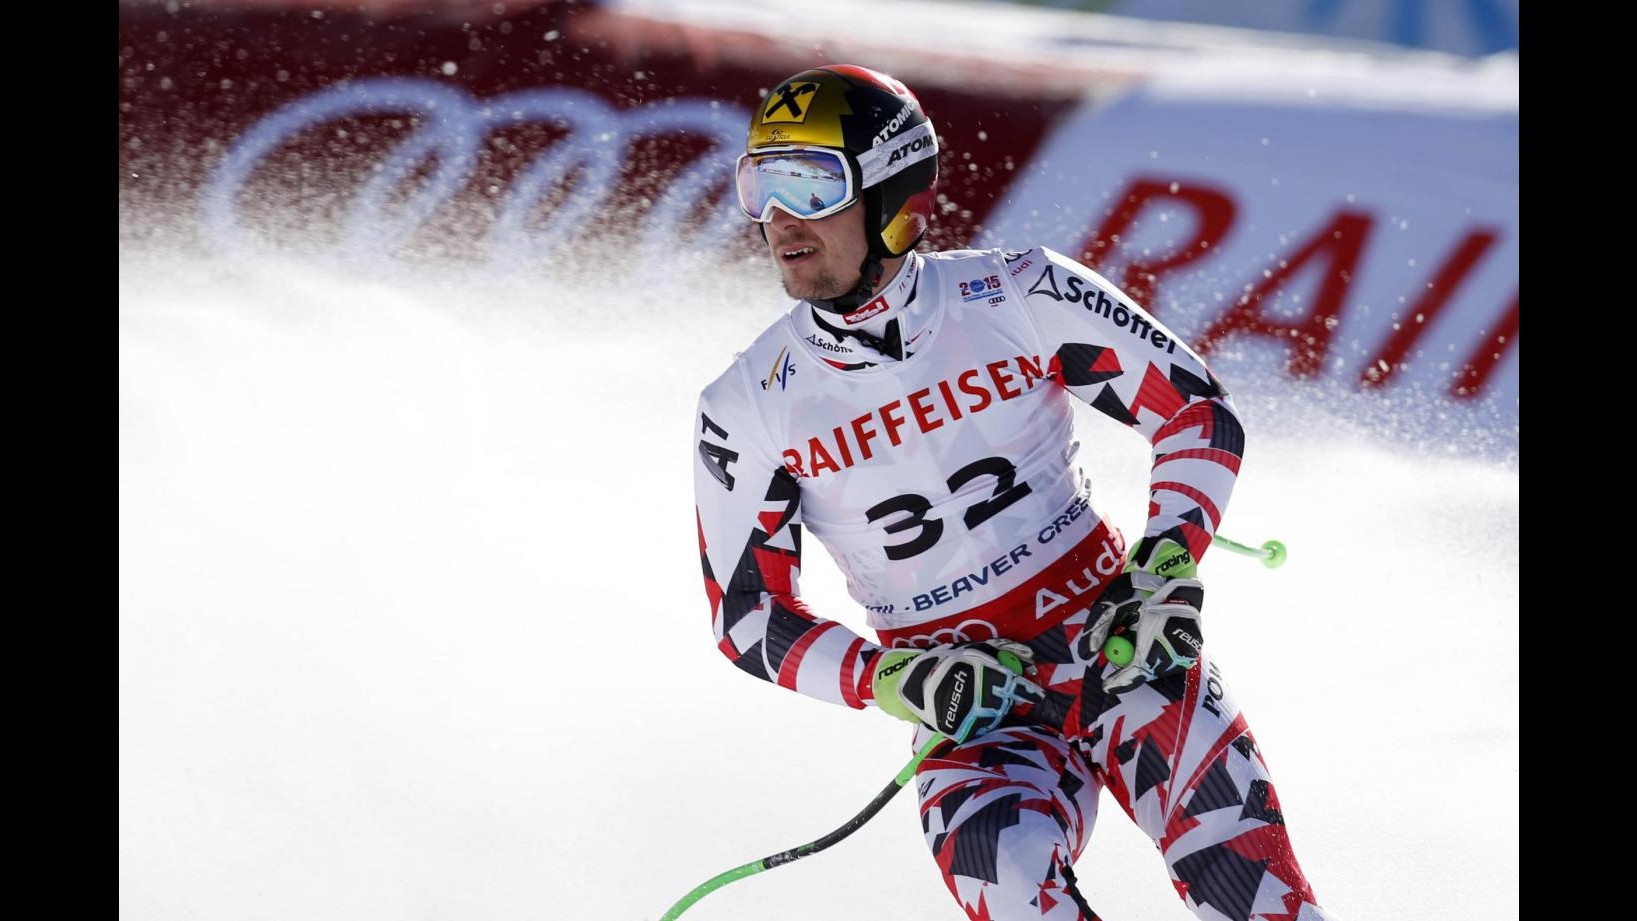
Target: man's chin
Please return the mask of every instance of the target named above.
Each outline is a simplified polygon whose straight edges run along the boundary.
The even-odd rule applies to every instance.
[[[790,297],[802,300],[831,300],[847,293],[851,286],[844,285],[833,277],[825,275],[815,279],[793,279],[787,274],[782,274],[783,289]]]

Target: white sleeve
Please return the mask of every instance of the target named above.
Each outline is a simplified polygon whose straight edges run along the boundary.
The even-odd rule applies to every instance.
[[[755,676],[812,697],[861,709],[869,702],[868,664],[881,649],[837,622],[815,616],[798,596],[802,536],[800,483],[767,444],[749,398],[742,369],[737,363],[701,394],[696,415],[695,499],[702,565],[717,646],[736,666]]]

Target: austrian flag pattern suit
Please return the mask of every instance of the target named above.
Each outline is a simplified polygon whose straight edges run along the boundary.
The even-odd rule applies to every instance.
[[[1096,873],[1072,868],[1094,825],[1099,793],[1104,788],[1159,846],[1179,894],[1200,919],[1323,919],[1292,856],[1276,797],[1251,735],[1207,655],[1195,668],[1115,696],[1102,691],[1100,677],[1114,670],[1099,650],[1082,648],[1091,604],[1126,563],[1126,539],[1091,503],[1090,483],[1078,464],[1073,397],[1140,433],[1153,449],[1144,537],[1169,536],[1203,559],[1234,486],[1245,439],[1230,397],[1195,352],[1098,274],[1043,246],[1023,252],[969,250],[909,255],[872,301],[843,316],[800,302],[759,336],[701,395],[696,421],[695,491],[700,552],[719,650],[743,671],[802,694],[857,708],[872,706],[869,663],[884,649],[1004,637],[1031,645],[1046,700],[1010,715],[1001,728],[927,758],[916,777],[924,830],[946,884],[972,918],[1093,918],[1081,895]],[[874,636],[867,638],[804,603],[798,585],[805,528],[837,563]]]

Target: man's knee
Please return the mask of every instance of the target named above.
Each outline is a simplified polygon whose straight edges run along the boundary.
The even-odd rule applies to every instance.
[[[1000,806],[1017,806],[997,799],[994,812],[979,812],[942,835],[929,837],[935,859],[943,871],[947,887],[972,917],[984,917],[1000,921],[1012,919],[1079,921],[1095,917],[1080,910],[1083,900],[1078,893],[1070,867],[1074,854],[1063,826],[1048,813],[1030,809],[1004,811]]]

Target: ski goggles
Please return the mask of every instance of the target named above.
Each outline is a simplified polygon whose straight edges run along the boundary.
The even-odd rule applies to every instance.
[[[777,207],[800,219],[813,220],[837,213],[855,201],[859,190],[854,168],[840,152],[824,148],[788,146],[762,149],[740,155],[736,169],[736,182],[739,205],[746,215],[758,222],[771,221],[773,208]]]

